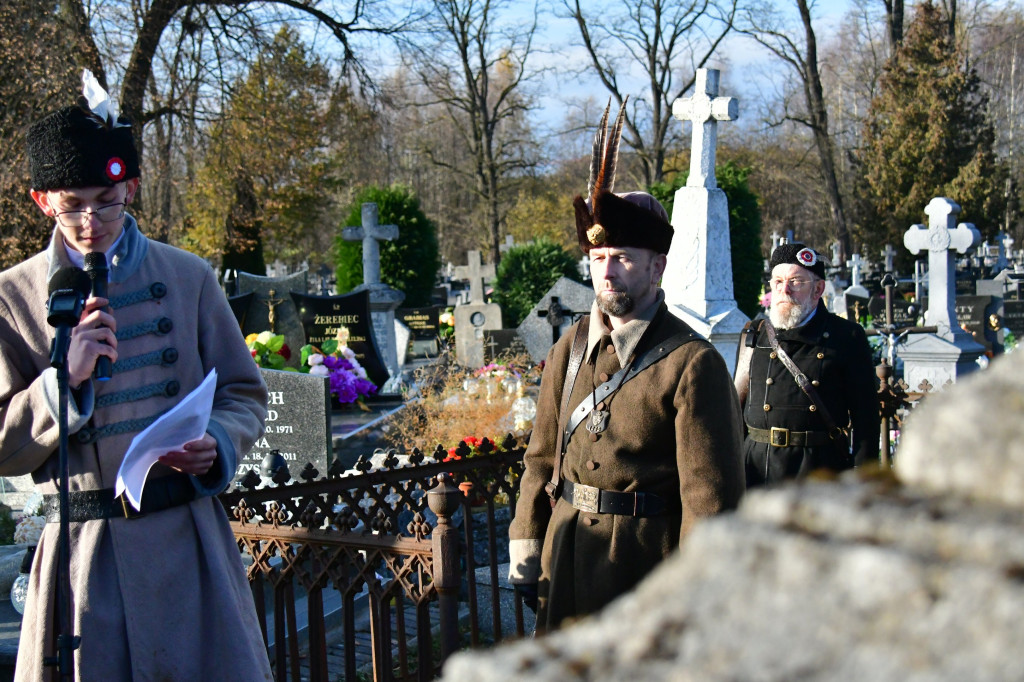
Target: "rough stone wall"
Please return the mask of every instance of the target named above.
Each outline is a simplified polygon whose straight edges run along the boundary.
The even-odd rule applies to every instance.
[[[572,680],[793,681],[951,682],[1024,679],[1024,421],[1024,352],[1000,359],[988,369],[925,401],[908,424],[897,456],[896,477],[850,473],[835,481],[812,481],[749,493],[736,513],[699,523],[683,547],[635,590],[596,615],[548,637],[521,641],[489,651],[457,654],[445,666],[443,680]]]

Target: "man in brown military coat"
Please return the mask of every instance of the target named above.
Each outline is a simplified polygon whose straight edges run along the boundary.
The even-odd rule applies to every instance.
[[[589,254],[596,299],[590,315],[572,327],[548,352],[534,429],[525,457],[526,468],[510,534],[510,579],[528,599],[536,592],[538,633],[558,627],[567,620],[595,612],[639,582],[655,565],[673,551],[698,518],[735,508],[744,488],[739,405],[727,367],[716,349],[669,312],[659,285],[673,232],[664,208],[649,194],[636,192],[619,195],[612,193],[617,132],[606,136],[607,110],[595,146],[595,162],[589,199],[576,198],[577,235],[582,249]]]

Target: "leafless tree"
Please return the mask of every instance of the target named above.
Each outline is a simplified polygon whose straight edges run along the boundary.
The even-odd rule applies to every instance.
[[[694,85],[696,69],[706,66],[720,44],[732,28],[737,10],[737,0],[624,0],[600,4],[578,0],[563,0],[564,7],[577,26],[593,72],[597,75],[604,88],[620,106],[635,84],[643,81],[644,96],[633,96],[625,118],[624,142],[640,157],[644,184],[648,186],[663,180],[666,171],[665,164],[670,149],[681,141],[681,127],[672,118],[672,104]]]

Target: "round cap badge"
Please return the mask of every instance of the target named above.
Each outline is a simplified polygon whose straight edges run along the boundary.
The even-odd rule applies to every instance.
[[[118,157],[112,157],[107,163],[105,171],[107,176],[113,181],[117,182],[124,178],[126,171],[125,163]]]
[[[817,262],[817,255],[811,248],[804,248],[797,252],[795,257],[803,267],[813,267]]]

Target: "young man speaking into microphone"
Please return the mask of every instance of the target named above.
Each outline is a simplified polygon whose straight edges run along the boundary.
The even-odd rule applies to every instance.
[[[37,547],[21,633],[16,674],[18,680],[54,679],[58,671],[43,664],[56,651],[57,575],[58,387],[48,348],[54,331],[47,325],[45,304],[50,277],[65,268],[85,266],[99,280],[87,302],[71,337],[68,350],[72,621],[74,634],[83,638],[73,660],[76,677],[83,680],[271,680],[269,666],[238,551],[223,509],[214,497],[232,481],[237,462],[263,430],[267,392],[210,265],[198,257],[145,237],[128,210],[138,190],[140,171],[130,123],[118,115],[99,84],[85,72],[85,98],[34,123],[27,134],[33,200],[55,224],[49,248],[0,275],[0,475],[31,474],[44,496],[48,522]],[[212,412],[205,435],[163,455],[149,473],[139,512],[113,494],[117,473],[132,438],[194,390],[214,367],[218,374]],[[101,357],[112,361],[109,381],[95,381],[92,376]]]

